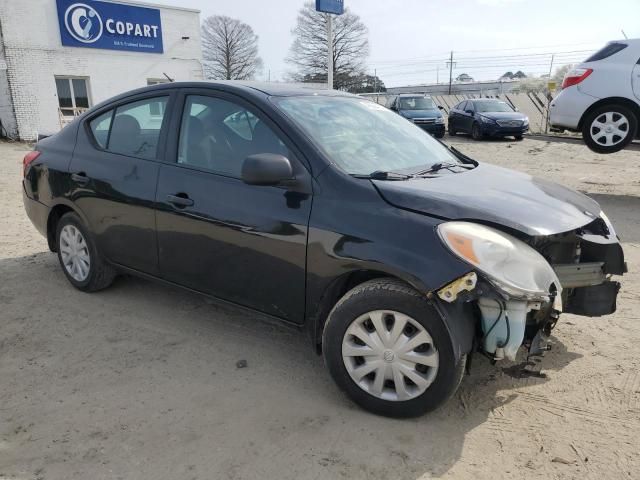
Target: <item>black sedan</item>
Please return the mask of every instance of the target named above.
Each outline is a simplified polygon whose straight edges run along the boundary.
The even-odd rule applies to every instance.
[[[71,286],[88,293],[107,288],[121,272],[185,288],[248,309],[254,316],[274,318],[306,331],[316,351],[322,354],[334,380],[355,402],[376,413],[395,416],[413,416],[435,408],[454,393],[472,354],[479,351],[493,360],[512,359],[524,344],[532,355],[540,355],[561,311],[582,315],[604,315],[614,312],[619,285],[611,276],[625,273],[623,253],[611,223],[594,200],[551,182],[476,161],[428,136],[414,124],[368,100],[335,91],[299,89],[284,86],[202,82],[158,85],[126,93],[92,108],[55,135],[40,141],[24,160],[23,198],[28,217],[47,240]]]
[[[479,140],[485,137],[499,137],[512,136],[517,140],[522,140],[523,136],[529,129],[529,120],[527,116],[514,110],[511,106],[502,101],[494,99],[469,99],[459,103],[449,112],[448,127],[449,134],[466,133],[471,134],[473,139]]]

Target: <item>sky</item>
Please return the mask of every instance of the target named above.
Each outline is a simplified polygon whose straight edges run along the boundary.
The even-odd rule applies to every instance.
[[[549,73],[553,52],[555,66],[579,62],[608,41],[623,38],[622,30],[631,38],[640,38],[640,0],[620,0],[607,2],[587,0],[345,0],[345,6],[358,15],[369,29],[370,55],[368,59],[368,73],[377,73],[387,87],[448,81],[447,60],[452,50],[454,59],[453,78],[464,72],[479,80],[495,80],[507,71],[522,71],[537,75]],[[265,67],[258,80],[282,80],[291,67],[284,62],[293,38],[290,32],[295,25],[297,13],[305,0],[137,0],[146,3],[165,4],[200,9],[202,19],[211,15],[221,14],[239,19],[250,25],[259,37],[259,49]]]

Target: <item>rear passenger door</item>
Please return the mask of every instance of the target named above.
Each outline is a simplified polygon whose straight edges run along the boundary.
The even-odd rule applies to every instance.
[[[101,253],[113,262],[152,275],[158,275],[158,263],[154,204],[160,161],[164,151],[168,114],[172,107],[174,93],[168,90],[150,95],[134,97],[103,109],[84,121],[79,131],[78,140],[70,166],[72,191],[71,198],[83,216],[95,238]]]
[[[300,322],[304,318],[306,249],[308,222],[311,209],[311,177],[302,160],[301,155],[282,132],[264,114],[234,95],[203,90],[185,89],[179,98],[180,110],[172,124],[171,131],[177,132],[170,142],[171,159],[161,167],[157,193],[157,225],[161,274],[166,280],[240,304],[292,322]],[[241,179],[242,163],[247,156],[261,153],[272,153],[286,156],[291,162],[297,182],[296,186],[261,186],[245,184]]]

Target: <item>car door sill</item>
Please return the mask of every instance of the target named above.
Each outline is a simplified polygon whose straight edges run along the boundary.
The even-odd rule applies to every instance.
[[[293,329],[300,330],[304,327],[304,323],[296,323],[292,321],[266,313],[259,310],[224,299],[174,282],[169,281],[159,277],[113,262],[109,262],[122,274],[128,274],[158,283],[188,291],[208,298],[223,306],[229,306],[252,314],[256,314],[260,316],[262,321],[269,323],[275,323],[286,326]]]

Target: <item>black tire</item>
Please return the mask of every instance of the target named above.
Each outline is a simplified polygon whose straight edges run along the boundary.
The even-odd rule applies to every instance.
[[[436,133],[435,136],[434,134],[435,138],[441,139],[444,138],[444,132],[440,133]]]
[[[455,393],[463,376],[466,356],[456,363],[450,336],[441,318],[424,296],[409,286],[395,279],[383,278],[366,282],[349,291],[335,306],[329,315],[323,331],[323,353],[325,361],[331,375],[340,388],[356,403],[365,409],[380,415],[392,417],[415,417],[435,409],[441,405]],[[439,364],[434,380],[421,395],[406,401],[385,400],[374,396],[356,384],[348,372],[342,357],[342,344],[346,331],[355,319],[373,310],[393,310],[407,315],[422,325],[428,332],[439,355]]]
[[[472,126],[471,135],[473,139],[477,141],[482,140],[483,136],[482,134],[478,123],[474,123]]]
[[[452,122],[449,122],[448,127],[448,132],[450,136],[456,136],[457,134],[457,132],[453,127],[451,123]]]
[[[614,153],[623,149],[635,138],[638,127],[638,120],[633,111],[625,106],[617,104],[610,104],[601,106],[588,113],[583,119],[582,130],[583,139],[588,148],[597,153],[606,154]],[[626,129],[627,135],[622,140],[615,144],[610,146],[600,144],[592,136],[592,125],[595,120],[611,111],[614,119],[622,116],[626,117],[627,121]],[[593,133],[600,131],[594,128]]]
[[[514,136],[514,137],[516,141],[521,141],[523,140],[523,136],[521,135],[518,135]]]
[[[111,285],[117,274],[116,270],[110,265],[105,262],[97,250],[94,239],[80,218],[76,213],[70,212],[62,216],[58,222],[56,229],[56,241],[57,253],[60,264],[65,275],[71,284],[76,288],[85,292],[93,292],[104,289]],[[68,225],[72,225],[79,230],[85,240],[90,260],[88,276],[83,281],[79,281],[73,278],[63,263],[60,245],[60,236],[63,228]]]

